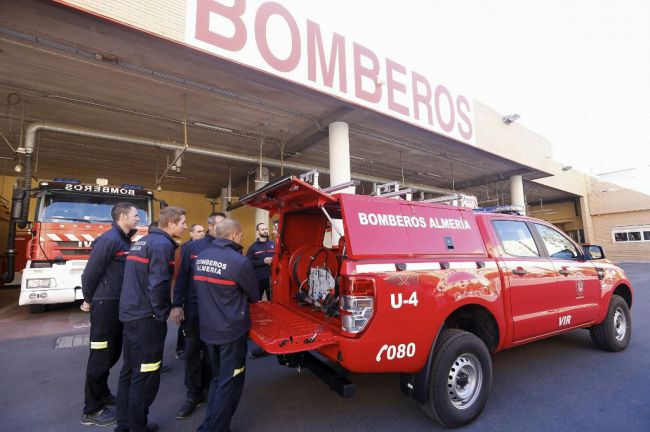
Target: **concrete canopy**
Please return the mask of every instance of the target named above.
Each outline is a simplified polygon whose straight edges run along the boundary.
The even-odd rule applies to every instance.
[[[424,185],[442,194],[450,190],[480,194],[492,188],[497,191],[500,183],[511,175],[522,175],[528,180],[545,177],[549,174],[487,152],[286,81],[57,4],[27,0],[1,2],[0,7],[0,131],[14,148],[19,146],[24,127],[33,122],[51,122],[184,144],[184,120],[187,116],[188,146],[232,152],[259,158],[261,142],[262,163],[270,157],[317,167],[328,167],[328,123],[343,120],[350,125],[351,172],[411,184]],[[97,177],[107,177],[111,184],[132,183],[151,188],[174,157],[169,151],[91,138],[82,138],[47,132],[39,135],[35,157],[37,178],[75,177],[91,183]],[[170,172],[161,182],[164,189],[218,196],[231,174],[236,196],[254,187],[246,181],[255,165],[185,154],[181,173]],[[0,169],[3,175],[13,175],[14,155],[5,142],[0,147]],[[535,199],[560,199],[570,195],[552,188],[536,185]],[[281,174],[280,168],[271,168],[271,178]],[[370,193],[370,184],[362,185],[363,192]]]

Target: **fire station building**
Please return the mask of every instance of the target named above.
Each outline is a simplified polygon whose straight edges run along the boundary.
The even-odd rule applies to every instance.
[[[418,70],[382,54],[381,50],[330,29],[315,16],[302,16],[278,1],[158,0],[57,0],[8,0],[0,3],[0,167],[2,178],[2,218],[7,221],[15,177],[21,176],[22,161],[29,152],[33,163],[33,181],[63,177],[93,184],[97,178],[107,178],[110,184],[138,184],[154,191],[156,198],[187,209],[189,223],[202,223],[211,211],[223,211],[238,197],[280,176],[318,170],[318,183],[324,188],[357,179],[356,194],[376,193],[380,186],[393,182],[392,188],[412,188],[411,199],[419,200],[459,194],[474,195],[481,207],[512,204],[525,207],[527,214],[554,223],[579,242],[599,243],[612,260],[639,261],[650,257],[650,196],[593,178],[555,161],[549,141],[519,124],[513,116],[498,112],[440,81],[429,71]],[[232,213],[247,226],[246,244],[254,240],[254,224],[268,217],[262,212],[241,207]]]

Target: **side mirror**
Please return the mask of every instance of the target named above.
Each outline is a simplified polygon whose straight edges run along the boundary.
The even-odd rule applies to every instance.
[[[586,257],[586,259],[593,260],[604,259],[605,255],[602,247],[598,245],[583,245]]]

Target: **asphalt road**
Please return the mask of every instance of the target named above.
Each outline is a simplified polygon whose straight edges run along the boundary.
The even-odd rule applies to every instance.
[[[592,346],[587,330],[580,330],[493,355],[493,387],[486,409],[476,422],[458,430],[469,431],[627,431],[650,432],[650,264],[628,264],[623,266],[636,289],[633,309],[633,333],[630,346],[622,353],[603,352]],[[307,371],[300,372],[278,365],[273,356],[248,361],[245,392],[232,424],[231,431],[308,431],[313,432],[339,430],[362,431],[434,431],[443,429],[427,417],[416,403],[400,394],[397,374],[351,375],[351,380],[357,385],[354,399],[342,399]],[[23,310],[0,304],[0,431],[89,431],[96,428],[80,426],[79,420],[83,403],[83,379],[88,347],[54,349],[57,336],[87,334],[86,317],[74,307],[63,308],[40,315],[29,315]],[[162,431],[194,431],[201,421],[205,410],[203,405],[189,420],[177,421],[174,416],[184,399],[182,363],[174,358],[176,328],[170,324],[164,361],[173,369],[162,376],[160,392],[151,409],[150,420],[160,425]],[[109,378],[115,390],[119,363]],[[14,295],[13,290],[2,290],[0,301]],[[18,330],[17,322],[20,329],[31,328],[35,337]]]

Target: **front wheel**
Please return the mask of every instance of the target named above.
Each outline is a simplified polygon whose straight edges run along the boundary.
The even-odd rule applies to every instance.
[[[423,408],[427,415],[446,427],[458,427],[473,421],[482,411],[487,401],[492,381],[492,368],[490,354],[484,342],[473,334],[465,331],[454,329],[447,329],[442,332],[436,344],[432,361],[430,380],[427,395],[427,401],[423,404]]]
[[[611,299],[607,314],[604,321],[600,324],[590,328],[590,335],[594,344],[598,347],[604,350],[616,352],[624,350],[628,346],[631,336],[631,316],[627,302],[621,297],[617,295],[613,295]]]

